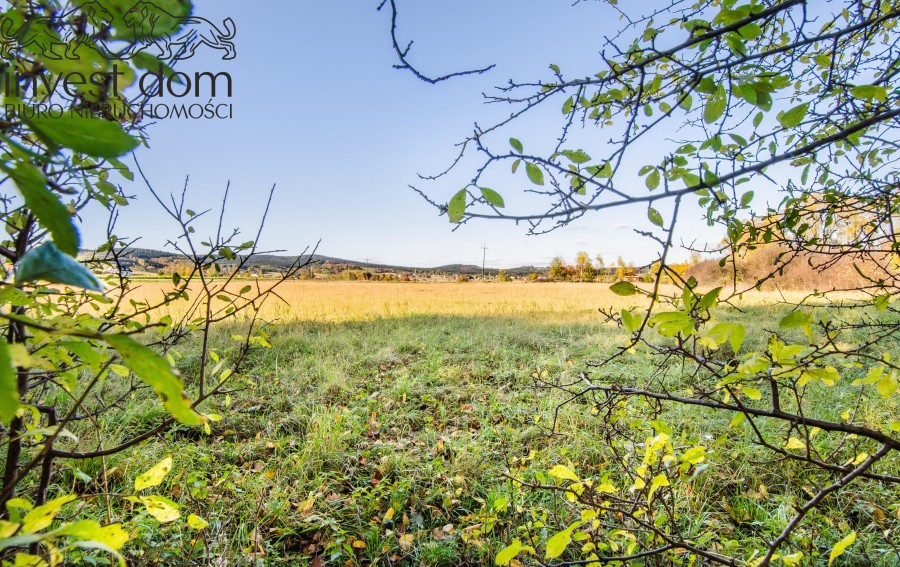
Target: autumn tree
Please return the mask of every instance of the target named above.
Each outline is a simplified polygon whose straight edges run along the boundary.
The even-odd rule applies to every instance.
[[[570,402],[584,404],[605,426],[594,447],[607,465],[601,470],[578,470],[575,463],[553,466],[541,480],[513,476],[521,485],[562,495],[566,511],[551,514],[557,528],[546,534],[523,525],[495,560],[504,566],[515,560],[547,565],[642,564],[798,565],[829,564],[847,555],[852,564],[897,564],[900,554],[891,534],[899,522],[881,502],[869,520],[855,515],[853,494],[879,493],[896,502],[900,483],[900,425],[895,412],[870,408],[897,407],[899,367],[894,345],[900,340],[897,217],[898,155],[900,104],[900,3],[895,0],[697,0],[693,2],[623,3],[575,3],[575,9],[593,8],[622,23],[617,34],[585,43],[587,51],[603,50],[594,75],[570,74],[562,64],[551,64],[546,74],[531,81],[508,82],[486,98],[512,109],[509,116],[493,124],[480,123],[462,144],[454,169],[480,159],[464,188],[441,185],[446,175],[428,177],[433,186],[416,188],[457,223],[499,219],[524,224],[534,234],[563,228],[576,219],[625,207],[642,207],[648,221],[637,230],[660,248],[650,285],[619,282],[611,288],[618,295],[646,298],[645,307],[606,312],[629,336],[610,359],[588,363],[576,381],[545,381],[539,385],[564,390]],[[689,202],[703,209],[708,225],[720,228],[725,243],[700,250],[721,259],[721,265],[755,247],[776,243],[782,250],[766,274],[744,282],[732,271],[727,286],[703,290],[671,267],[674,249],[691,240],[684,213]],[[816,292],[800,299],[783,298],[781,308],[758,312],[756,328],[736,322],[729,316],[743,295],[792,263],[808,261],[812,254],[827,259],[814,269],[825,270],[830,262],[849,261],[861,276],[860,282],[846,287],[823,278]],[[689,496],[714,468],[737,465],[771,474],[782,487],[758,504],[769,521],[754,531],[738,523],[718,530],[716,520],[735,511],[709,501],[699,510]],[[673,408],[730,424],[729,433],[716,440],[693,434],[690,422],[669,421]],[[526,129],[524,119],[547,108],[560,116],[559,135],[548,141]],[[486,188],[483,180],[509,174],[528,186],[528,198]],[[412,63],[409,46],[399,43],[395,25],[392,36],[403,68],[436,83],[455,75],[430,78]],[[623,375],[622,362],[640,354],[658,358],[655,371]],[[677,283],[678,292],[667,297],[658,286],[666,277]],[[824,509],[840,509],[847,521],[830,524]],[[396,24],[397,3],[389,4]]]
[[[593,280],[595,274],[590,255],[585,251],[579,251],[576,256],[576,263],[575,268],[581,281],[584,282]]]
[[[140,42],[163,41],[189,19],[193,6],[187,1],[157,0],[162,16],[134,22],[132,1],[53,2],[9,1],[0,13],[0,72],[5,110],[0,126],[0,216],[5,230],[0,241],[2,283],[0,287],[0,464],[0,558],[4,565],[125,564],[123,549],[147,520],[200,533],[209,524],[196,514],[181,514],[179,504],[160,493],[159,486],[179,457],[169,457],[116,487],[108,483],[107,458],[137,449],[142,443],[180,426],[198,435],[208,434],[217,419],[209,403],[235,387],[248,354],[269,344],[258,311],[278,286],[234,286],[236,270],[227,273],[223,266],[245,267],[261,252],[257,244],[261,228],[249,239],[222,224],[228,195],[196,212],[187,205],[185,191],[173,196],[159,192],[131,153],[147,137],[146,96],[126,97],[126,91],[144,72],[172,71],[173,60],[163,61],[138,49]],[[124,274],[130,240],[115,226],[119,208],[129,205],[128,192],[119,186],[139,182],[159,204],[161,213],[172,222],[176,235],[168,242],[181,260],[173,267],[171,288],[152,299],[134,298],[135,285]],[[78,258],[82,242],[74,220],[89,208],[109,212],[108,236],[92,257]],[[207,340],[212,326],[237,316],[245,318],[232,346],[215,352]],[[195,371],[183,377],[175,366],[179,346],[199,337]],[[214,237],[197,239],[196,226],[215,207]],[[136,421],[125,405],[159,406]],[[272,199],[271,192],[259,202],[264,220]],[[302,259],[284,271],[285,281],[303,265]],[[81,471],[99,471],[96,479]]]

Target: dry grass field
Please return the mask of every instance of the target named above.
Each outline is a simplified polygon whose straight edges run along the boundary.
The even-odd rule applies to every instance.
[[[271,297],[262,311],[263,318],[272,322],[304,322],[335,323],[425,315],[475,317],[512,317],[532,320],[543,323],[564,322],[590,323],[599,320],[598,309],[611,307],[617,310],[644,305],[647,300],[645,296],[619,297],[609,291],[609,284],[595,283],[527,283],[523,282],[411,283],[320,281],[292,281],[284,284],[278,291],[279,298]],[[747,293],[739,302],[743,305],[774,305],[786,299],[797,300],[805,294],[793,292],[786,296],[777,291]],[[145,281],[136,283],[133,298],[140,301],[152,301],[173,288],[169,281]],[[264,289],[272,283],[263,280],[233,282],[227,289],[233,293],[249,283]],[[676,292],[672,285],[662,288],[663,295]],[[175,303],[168,312],[175,315],[182,304]]]
[[[181,428],[153,438],[131,452],[85,463],[78,473],[100,478],[108,467],[116,472],[111,490],[128,490],[130,480],[168,455],[176,456],[162,493],[211,524],[201,537],[174,522],[162,531],[150,520],[129,552],[134,565],[300,565],[472,567],[494,564],[495,555],[521,533],[519,526],[570,522],[553,492],[522,489],[505,476],[513,465],[518,478],[537,479],[557,463],[592,472],[610,466],[599,443],[605,427],[587,402],[572,402],[564,392],[539,387],[543,381],[575,382],[584,371],[599,381],[645,381],[658,374],[660,360],[641,350],[604,368],[592,369],[586,363],[606,358],[628,343],[627,333],[597,312],[598,308],[621,308],[645,303],[645,296],[617,297],[606,284],[482,283],[401,283],[296,281],[287,283],[262,311],[272,348],[255,348],[236,377],[234,392],[204,408],[221,416],[207,435]],[[780,531],[802,497],[803,465],[792,467],[789,476],[777,475],[765,464],[770,455],[755,446],[749,428],[732,428],[732,415],[669,404],[658,416],[681,434],[709,439],[708,468],[695,485],[691,499],[680,502],[723,538],[716,545],[729,552],[760,548]],[[843,536],[842,522],[873,501],[883,503],[892,526],[900,517],[896,488],[871,493],[871,485],[855,485],[830,502],[819,521],[818,539],[829,545]],[[884,424],[900,411],[896,403],[874,398],[855,403],[848,379],[839,390],[814,391],[816,415],[833,420],[851,409],[861,423]],[[787,308],[778,292],[745,295],[741,311],[722,306],[716,316],[747,325],[747,349],[765,348],[768,321],[778,321]],[[127,405],[103,430],[110,445],[157,422],[162,411],[154,400]],[[896,566],[872,523],[868,528],[875,536],[853,546],[846,565]],[[227,364],[236,351],[231,322],[213,332],[210,345]],[[178,352],[177,363],[184,377],[197,376],[200,361],[196,344]],[[134,298],[153,301],[171,288],[171,282],[138,281]],[[674,366],[661,379],[673,391],[684,387],[689,377]],[[803,549],[821,566],[829,548],[818,542]],[[238,281],[228,291],[235,293],[248,284],[264,286],[264,282]],[[762,500],[758,488],[765,485],[770,497]]]

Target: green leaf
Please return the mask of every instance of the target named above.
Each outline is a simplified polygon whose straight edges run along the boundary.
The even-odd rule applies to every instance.
[[[809,103],[805,103],[797,106],[780,115],[778,119],[783,128],[792,128],[801,124],[808,111]]]
[[[704,109],[704,121],[708,124],[715,122],[724,114],[727,108],[727,97],[724,85],[719,84],[717,93],[709,98]]]
[[[884,86],[868,85],[862,85],[851,88],[851,93],[853,97],[866,100],[876,100],[883,103],[887,97],[887,90]]]
[[[563,150],[559,153],[566,157],[571,161],[576,164],[581,164],[589,162],[591,158],[587,153],[582,150]]]
[[[68,285],[94,291],[102,292],[103,288],[98,279],[83,265],[70,256],[60,252],[52,242],[48,242],[36,248],[31,250],[16,264],[16,271],[15,280],[17,284],[24,284],[39,281]]]
[[[17,379],[16,373],[13,367],[8,345],[5,340],[0,343],[0,422],[8,426],[18,411],[20,403]]]
[[[462,189],[452,197],[448,205],[448,216],[451,223],[458,223],[461,221],[465,214],[467,203],[467,193],[466,189]]]
[[[738,29],[738,32],[743,39],[748,40],[753,40],[759,37],[762,33],[762,28],[758,24],[754,23],[750,23]]]
[[[588,172],[593,176],[601,178],[611,178],[614,174],[611,162],[606,162],[603,167],[593,166],[587,168]]]
[[[734,33],[728,33],[726,36],[726,41],[728,45],[730,50],[736,55],[743,57],[745,57],[747,54],[746,46],[739,35]]]
[[[151,386],[161,398],[165,406],[175,419],[186,425],[201,425],[205,422],[204,418],[193,410],[188,399],[184,394],[184,388],[182,382],[175,374],[167,361],[152,350],[138,343],[126,335],[105,335],[104,340],[120,354],[128,367],[136,375],[145,383]]]
[[[660,212],[652,207],[648,209],[648,217],[651,222],[655,225],[662,227],[664,226],[664,220]]]
[[[510,142],[511,147],[516,150],[520,154],[524,152],[524,148],[522,142],[515,138],[510,138],[509,142]]]
[[[779,327],[787,329],[792,328],[803,327],[811,324],[811,318],[809,314],[801,311],[795,311],[785,316],[779,323]]]
[[[702,93],[711,95],[717,93],[717,87],[714,81],[711,77],[703,77],[696,87],[697,91]]]
[[[0,165],[2,169],[15,183],[23,197],[27,206],[31,210],[42,226],[48,229],[53,240],[59,250],[71,256],[77,256],[80,244],[79,235],[72,221],[72,215],[68,208],[47,188],[47,182],[43,172],[29,163],[18,162],[14,169],[5,164]]]
[[[652,326],[656,327],[657,331],[664,337],[673,337],[682,333],[688,336],[695,330],[696,320],[689,316],[688,314],[681,311],[675,311],[655,314],[648,322]]]
[[[544,185],[544,175],[542,169],[537,165],[528,161],[526,164],[526,172],[528,177],[534,184],[539,185]]]
[[[157,486],[161,484],[166,475],[171,471],[173,464],[172,456],[168,456],[153,467],[136,478],[135,483],[135,492],[148,488]]]
[[[732,348],[734,353],[738,353],[744,341],[746,333],[745,327],[741,325],[735,324],[732,329],[730,337],[730,344]]]
[[[645,183],[648,189],[653,190],[657,188],[660,184],[661,178],[661,174],[659,170],[655,169],[646,177]]]
[[[857,532],[854,531],[844,538],[835,544],[831,551],[829,558],[829,566],[840,556],[845,552],[847,548],[851,546],[856,541]]]
[[[498,193],[490,188],[486,188],[482,187],[480,189],[483,196],[490,204],[496,207],[501,208],[505,207],[505,203],[503,197]]]
[[[28,125],[47,143],[98,158],[116,158],[134,149],[138,144],[138,140],[124,132],[117,123],[102,119],[84,118],[76,116],[64,115],[58,118],[46,117],[38,117],[27,120]]]
[[[734,140],[734,142],[743,147],[747,146],[748,145],[748,141],[742,136],[738,134],[732,133],[727,134]]]
[[[702,297],[698,303],[698,307],[702,309],[708,309],[712,307],[716,303],[721,292],[723,288],[719,287],[708,292]]]
[[[610,287],[610,291],[617,295],[622,296],[634,296],[637,292],[637,287],[633,283],[625,281],[621,281],[614,284]]]
[[[625,328],[629,333],[633,333],[639,330],[642,320],[639,316],[634,315],[629,311],[627,309],[623,309],[621,312],[622,321]]]

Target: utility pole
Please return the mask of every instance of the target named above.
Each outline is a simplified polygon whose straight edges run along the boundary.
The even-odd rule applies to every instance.
[[[485,242],[482,248],[483,250],[482,278],[483,281],[487,280],[486,279],[485,267],[486,265],[486,251],[489,249],[486,247],[486,243]]]

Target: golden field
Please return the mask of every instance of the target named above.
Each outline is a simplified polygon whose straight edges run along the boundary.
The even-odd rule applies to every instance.
[[[278,297],[270,296],[262,310],[262,317],[271,322],[300,322],[305,321],[330,323],[416,316],[512,317],[550,322],[591,322],[601,320],[598,309],[638,307],[646,303],[646,296],[620,297],[609,291],[609,283],[527,283],[523,282],[411,283],[321,281],[289,281],[278,288]],[[172,291],[171,281],[144,281],[135,283],[131,298],[140,301],[159,301],[165,291]],[[742,297],[741,304],[775,304],[787,298],[777,292],[753,292]],[[264,289],[273,284],[264,280],[232,282],[226,289],[233,294],[248,284]],[[182,315],[185,308],[184,302],[178,302],[162,310],[160,314]],[[786,299],[799,300],[804,294],[793,293]],[[670,294],[678,290],[668,285],[662,292]],[[191,293],[191,300],[198,287],[194,286]],[[649,290],[652,286],[645,283],[642,287]]]

